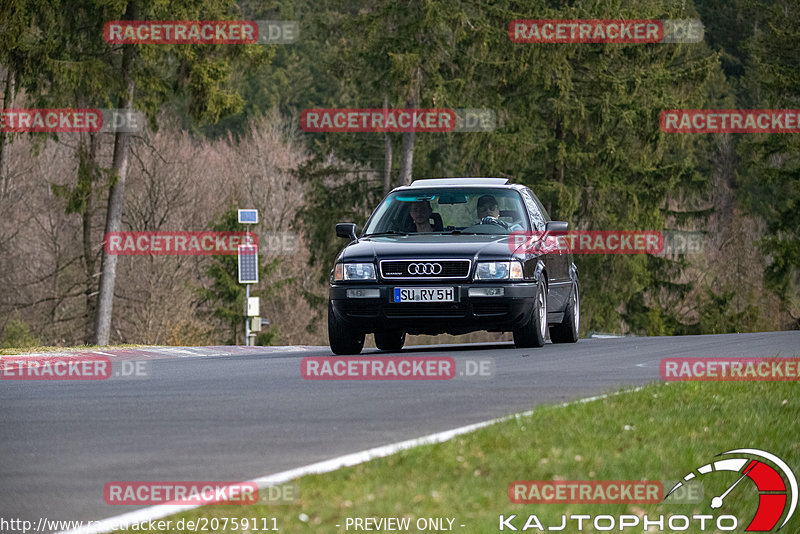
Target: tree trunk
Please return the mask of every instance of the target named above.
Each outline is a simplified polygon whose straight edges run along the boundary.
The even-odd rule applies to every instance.
[[[6,148],[8,133],[4,131],[0,131],[0,198],[5,198],[8,193],[8,186],[9,178],[6,169]],[[5,84],[3,103],[3,108],[9,108],[13,106],[15,78],[12,67],[8,66]]]
[[[401,185],[409,185],[412,181],[413,159],[415,139],[415,131],[403,133],[401,152],[401,160],[399,181]],[[406,109],[413,109],[418,107],[420,90],[422,85],[421,80],[421,72],[418,66],[414,72],[410,83],[410,87],[406,101]]]
[[[392,144],[389,132],[385,132],[385,156],[384,179],[384,195],[388,194],[391,189],[392,150]],[[388,97],[384,95],[384,112],[388,111]]]
[[[413,158],[415,139],[415,132],[412,131],[403,133],[401,153],[401,160],[399,181],[401,185],[409,185],[412,181]],[[417,98],[415,93],[407,101],[406,109],[417,108]]]
[[[109,193],[106,218],[105,233],[120,231],[124,201],[124,190],[129,160],[130,133],[118,132],[115,136],[115,142],[111,172],[112,182]],[[95,322],[95,345],[108,345],[110,334],[117,263],[118,255],[107,254],[104,247],[102,255],[102,264]],[[131,72],[134,50],[132,46],[126,45],[123,51],[121,72],[125,85],[126,93],[120,97],[119,108],[129,111],[133,110],[134,82]],[[135,1],[129,1],[127,8],[125,20],[135,20]]]
[[[97,176],[96,152],[97,146],[97,136],[93,133],[89,133],[89,149],[82,159],[81,164],[87,167],[84,171],[90,173],[90,182],[84,200],[84,208],[82,214],[83,238],[83,252],[86,281],[85,296],[86,315],[85,338],[87,343],[91,342],[96,308],[97,286],[96,277],[97,279],[94,245],[92,238],[91,222],[94,209],[93,198],[93,183]]]

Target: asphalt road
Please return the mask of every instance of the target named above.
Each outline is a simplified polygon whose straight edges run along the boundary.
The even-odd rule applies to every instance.
[[[301,357],[331,354],[325,346],[302,351],[257,352],[246,355],[174,357],[167,354],[151,361],[151,376],[144,381],[0,381],[0,518],[96,520],[121,514],[137,507],[107,505],[102,498],[106,481],[165,480],[246,480],[346,454],[530,409],[538,404],[568,401],[659,380],[658,364],[663,357],[759,357],[800,355],[800,331],[748,334],[580,340],[576,345],[547,345],[540,349],[514,349],[511,344],[413,347],[403,351],[403,355],[450,356],[458,360],[494,358],[496,371],[492,378],[457,378],[447,381],[307,381],[300,376]]]

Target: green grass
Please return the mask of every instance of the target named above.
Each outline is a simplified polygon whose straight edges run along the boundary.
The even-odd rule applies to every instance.
[[[346,517],[411,517],[412,523],[421,517],[455,517],[455,530],[466,533],[498,532],[498,515],[538,516],[544,527],[560,525],[561,514],[640,514],[657,515],[709,513],[708,502],[738,479],[735,473],[719,473],[703,478],[705,495],[703,504],[533,504],[519,505],[510,503],[507,494],[509,483],[516,480],[676,480],[725,451],[737,448],[759,448],[780,456],[800,476],[800,384],[788,382],[708,383],[655,384],[638,391],[587,403],[540,407],[530,416],[511,419],[440,444],[424,446],[323,475],[307,476],[298,480],[300,499],[291,505],[208,506],[168,518],[172,520],[220,517],[276,517],[280,532],[343,533]],[[724,512],[739,516],[739,532],[744,531],[756,508],[756,490],[747,479],[726,498]],[[800,511],[782,532],[800,532]],[[640,525],[624,532],[644,532]],[[525,522],[516,519],[518,529]],[[699,526],[687,532],[699,532]]]

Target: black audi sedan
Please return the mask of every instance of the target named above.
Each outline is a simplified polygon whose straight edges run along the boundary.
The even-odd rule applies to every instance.
[[[362,350],[366,334],[373,333],[378,349],[395,352],[403,347],[406,334],[462,334],[474,331],[512,332],[516,347],[541,347],[549,336],[553,343],[576,342],[579,334],[580,308],[578,273],[568,250],[558,249],[547,252],[522,244],[517,236],[567,232],[567,223],[552,220],[530,188],[498,178],[451,178],[418,180],[390,192],[372,214],[359,236],[353,223],[337,223],[336,235],[351,240],[339,255],[331,272],[328,313],[329,341],[333,354],[357,354]]]

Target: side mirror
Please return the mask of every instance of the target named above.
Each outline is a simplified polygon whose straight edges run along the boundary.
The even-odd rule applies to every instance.
[[[567,222],[559,221],[550,221],[546,223],[546,227],[545,231],[549,233],[550,232],[555,232],[560,233],[568,231],[568,226],[569,226]]]
[[[347,238],[353,240],[357,240],[356,228],[356,224],[352,223],[336,223],[336,233],[337,237]]]

